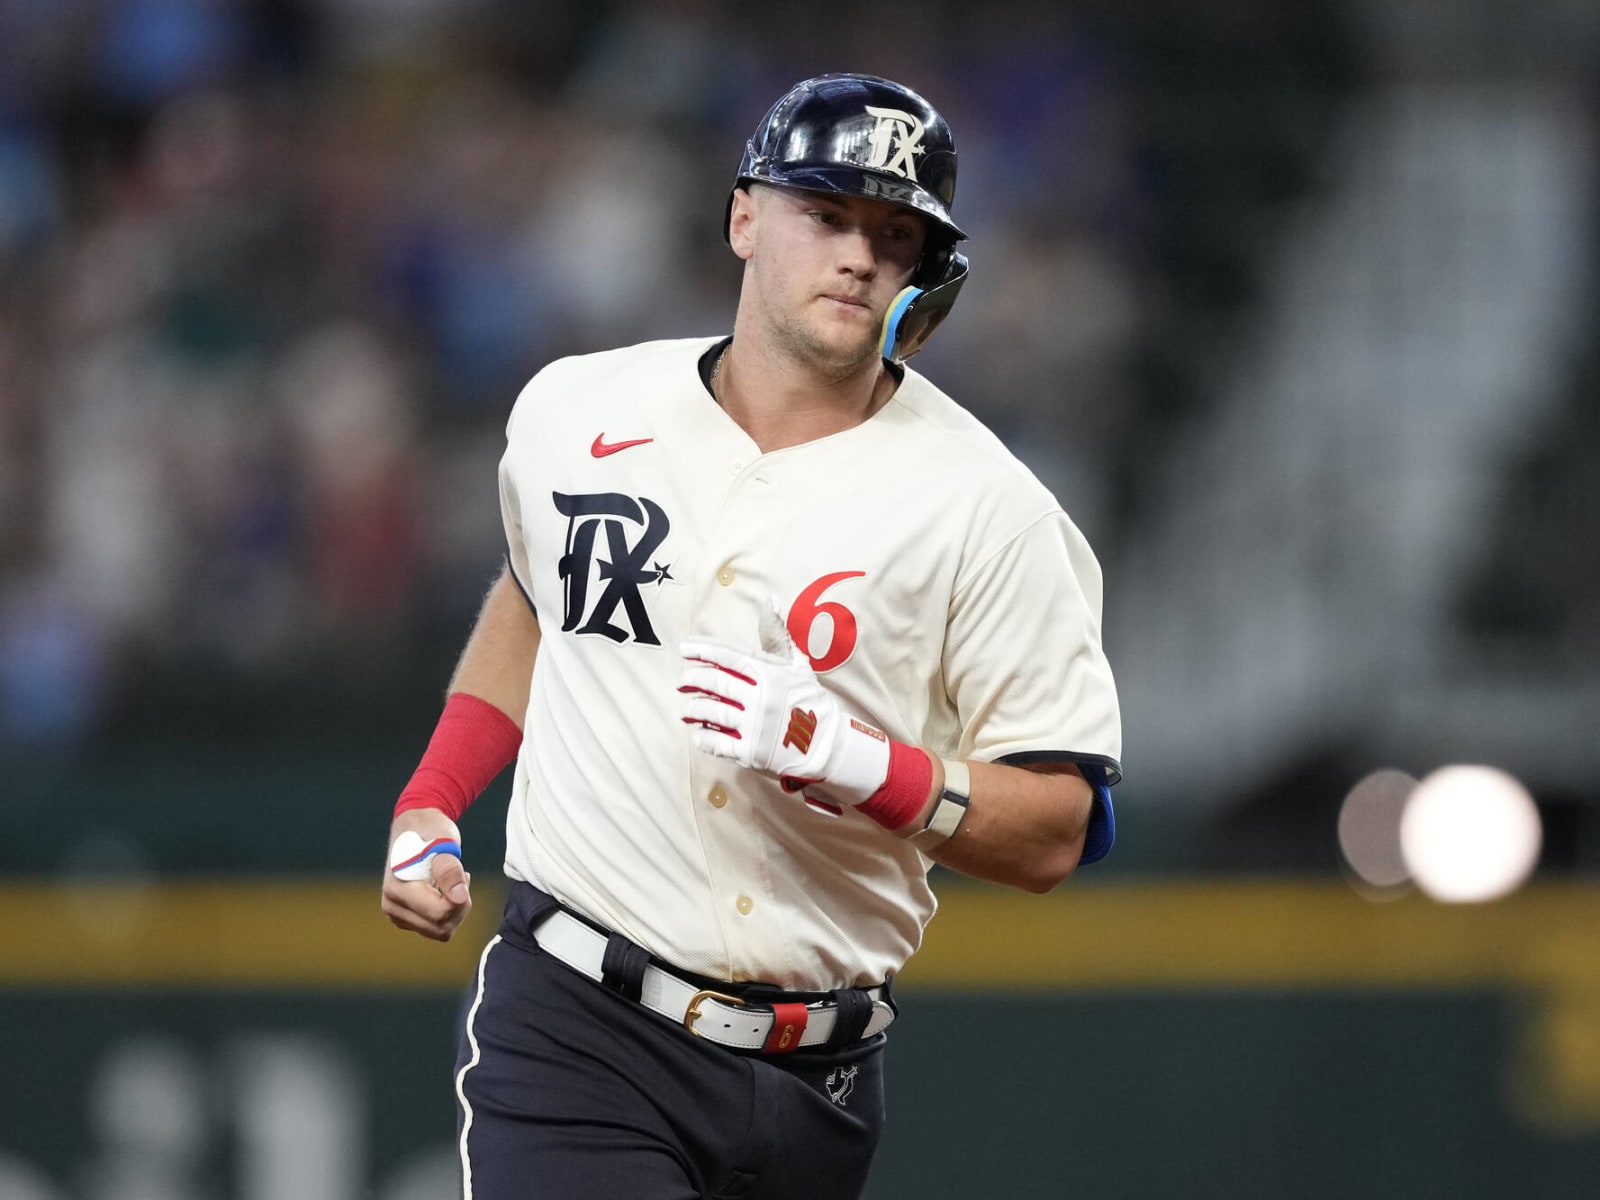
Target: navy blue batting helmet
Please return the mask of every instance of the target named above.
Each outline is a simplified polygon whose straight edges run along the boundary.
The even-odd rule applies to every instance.
[[[952,306],[969,270],[967,260],[954,246],[966,236],[951,217],[958,165],[953,137],[943,117],[915,91],[892,81],[872,75],[841,73],[818,76],[795,85],[768,111],[747,143],[733,190],[755,182],[790,188],[850,195],[883,201],[914,210],[929,220],[927,248],[910,285],[892,303],[882,332],[881,351],[888,360],[899,363],[921,348]],[[732,205],[730,192],[723,233],[728,236]]]

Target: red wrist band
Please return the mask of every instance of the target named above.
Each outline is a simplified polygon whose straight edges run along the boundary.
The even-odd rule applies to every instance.
[[[918,815],[927,802],[933,778],[932,764],[927,754],[917,747],[890,740],[890,761],[887,779],[880,789],[859,806],[860,811],[890,831],[902,828]]]
[[[435,808],[443,811],[456,821],[488,786],[516,756],[522,740],[522,731],[510,717],[490,703],[465,693],[451,693],[422,759],[395,806],[395,815],[417,808]]]

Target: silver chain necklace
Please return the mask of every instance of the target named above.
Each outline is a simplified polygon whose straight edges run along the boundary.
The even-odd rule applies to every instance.
[[[717,392],[717,382],[727,353],[731,346],[731,342],[718,353],[708,380],[708,385],[714,401],[722,407],[722,401]]]

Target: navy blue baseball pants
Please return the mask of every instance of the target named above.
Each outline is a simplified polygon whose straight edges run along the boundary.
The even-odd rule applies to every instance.
[[[515,884],[498,934],[483,954],[457,1065],[458,1136],[465,1200],[560,1198],[828,1200],[860,1196],[884,1121],[883,1034],[834,1051],[821,1047],[780,1056],[741,1053],[721,1047],[583,976],[539,949],[528,925],[552,902],[527,884]]]

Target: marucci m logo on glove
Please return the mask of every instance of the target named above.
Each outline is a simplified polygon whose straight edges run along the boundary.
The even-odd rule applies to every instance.
[[[809,751],[811,741],[816,729],[817,719],[814,711],[807,711],[796,707],[791,710],[789,717],[789,725],[782,744],[796,749],[803,755]]]

